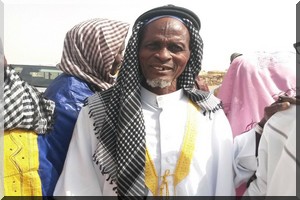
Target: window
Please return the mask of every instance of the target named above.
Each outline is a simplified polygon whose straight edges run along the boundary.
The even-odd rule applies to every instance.
[[[10,66],[15,69],[15,71],[19,74],[22,79],[31,85],[37,87],[40,91],[44,91],[48,86],[51,82],[53,80],[59,75],[63,72],[62,71],[54,66],[50,66],[32,65],[21,65],[11,64]]]

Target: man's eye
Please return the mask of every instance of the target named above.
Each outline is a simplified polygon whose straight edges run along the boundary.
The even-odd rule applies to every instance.
[[[175,53],[178,52],[183,51],[182,47],[181,47],[177,45],[170,45],[169,48],[170,51]]]
[[[148,49],[153,50],[157,50],[161,47],[159,45],[155,44],[148,44],[147,47]]]

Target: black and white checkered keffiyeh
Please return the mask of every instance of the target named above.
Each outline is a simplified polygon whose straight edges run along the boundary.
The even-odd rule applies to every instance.
[[[101,172],[110,176],[106,181],[115,182],[118,187],[114,188],[119,196],[143,196],[147,195],[147,190],[144,183],[145,149],[145,127],[141,104],[140,92],[140,88],[143,77],[139,68],[138,53],[139,35],[142,28],[146,22],[140,21],[133,28],[132,36],[129,40],[125,53],[123,66],[122,66],[115,86],[101,93],[97,93],[88,99],[88,104],[90,108],[90,116],[94,119],[95,133],[99,141],[97,148],[93,157]],[[203,43],[198,31],[188,19],[182,19],[188,28],[191,36],[191,54],[190,59],[184,71],[178,80],[178,87],[183,88],[184,92],[191,100],[199,105],[205,113],[211,113],[221,108],[219,100],[211,94],[193,88],[196,76],[201,70],[202,53]]]
[[[52,125],[53,120],[53,116],[55,105],[53,101],[45,99],[41,93],[34,87],[30,86],[27,82],[23,81],[15,71],[15,70],[8,66],[6,68],[6,79],[4,82],[4,92],[3,97],[4,107],[4,130],[9,130],[13,129],[18,128],[33,130],[38,134],[44,134],[49,131]]]

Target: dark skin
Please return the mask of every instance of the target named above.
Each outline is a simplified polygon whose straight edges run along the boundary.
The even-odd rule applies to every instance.
[[[272,104],[270,106],[266,106],[264,110],[264,116],[258,124],[263,128],[265,124],[272,115],[279,111],[281,111],[285,110],[289,108],[291,104],[300,105],[300,98],[299,96],[293,97],[284,96],[280,96],[277,101],[276,101]],[[258,152],[259,142],[261,137],[259,133],[256,133],[256,157]],[[247,188],[251,182],[256,179],[255,173],[249,180],[247,183]]]
[[[145,82],[141,84],[150,91],[159,95],[167,94],[177,90],[177,79],[184,70],[187,63],[190,57],[190,49],[189,45],[190,41],[190,36],[187,28],[179,21],[173,18],[165,17],[164,18],[158,19],[152,22],[146,26],[141,41],[139,49],[139,56],[140,66],[143,74],[146,79],[161,79],[171,81],[171,85],[164,88],[156,87],[151,87]],[[258,123],[262,128],[267,120],[275,113],[289,108],[291,104],[296,104],[299,100],[289,97],[283,96],[276,101],[276,102],[265,108],[265,114],[263,119]]]
[[[293,97],[284,96],[280,96],[277,101],[276,101],[272,104],[269,106],[265,107],[264,112],[264,116],[258,124],[262,127],[264,127],[265,124],[270,117],[275,113],[279,111],[281,111],[285,110],[289,108],[291,104],[295,104],[298,105],[300,104],[300,100],[299,96]]]
[[[141,84],[150,91],[159,95],[167,94],[178,90],[177,85],[177,79],[183,72],[190,57],[190,35],[188,30],[184,24],[178,20],[170,17],[163,17],[152,22],[147,25],[143,33],[139,49],[139,58],[141,70],[146,80],[163,80],[172,84],[163,88],[159,87],[152,87],[145,82]]]

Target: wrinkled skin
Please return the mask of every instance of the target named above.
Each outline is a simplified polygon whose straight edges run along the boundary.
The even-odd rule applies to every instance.
[[[141,70],[144,76],[147,81],[152,81],[154,80],[167,82],[170,85],[159,87],[151,86],[145,82],[141,84],[145,87],[152,92],[159,95],[171,93],[177,90],[177,79],[183,72],[190,57],[190,38],[189,31],[183,23],[176,19],[169,17],[163,17],[147,24],[143,33],[139,49],[139,58]]]

